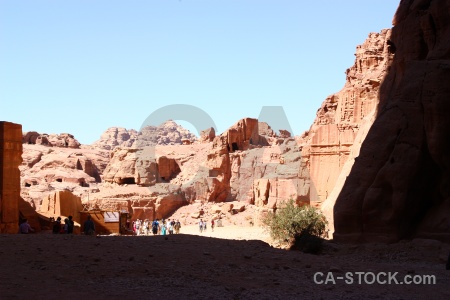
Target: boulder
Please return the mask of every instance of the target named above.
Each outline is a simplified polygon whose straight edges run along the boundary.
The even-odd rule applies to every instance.
[[[211,127],[205,130],[201,131],[200,136],[200,142],[205,143],[212,142],[216,136],[215,133],[215,131],[213,127]]]
[[[24,132],[22,136],[22,143],[27,144],[36,144],[36,141],[40,134],[39,133],[34,131],[29,131],[31,132]]]

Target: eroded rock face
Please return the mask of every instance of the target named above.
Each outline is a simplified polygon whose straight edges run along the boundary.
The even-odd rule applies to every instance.
[[[200,137],[200,142],[205,143],[212,142],[214,139],[216,135],[215,134],[215,130],[212,126],[211,128],[206,129],[202,131],[201,130]]]
[[[80,148],[81,144],[77,141],[73,135],[67,133],[55,134],[40,134],[36,132],[32,131],[33,132],[25,132],[22,137],[22,142],[25,144],[34,144],[47,146],[51,147],[55,147],[70,148],[76,149]]]
[[[318,206],[329,196],[344,165],[348,158],[350,151],[363,119],[375,109],[378,103],[379,87],[392,59],[388,43],[390,36],[390,30],[383,30],[379,33],[371,33],[366,41],[361,45],[357,46],[355,64],[346,71],[346,82],[344,88],[339,92],[328,97],[319,109],[315,120],[309,131],[302,136],[305,142],[302,155],[304,163],[308,167],[311,179],[311,204]]]
[[[153,154],[149,148],[138,149],[136,148],[116,148],[111,154],[111,160],[104,172],[103,177],[106,182],[113,182],[119,184],[135,184],[143,186],[149,186],[163,182],[168,182],[179,174],[181,170],[176,160],[165,156],[156,157],[153,149]]]
[[[116,127],[112,127],[105,131],[99,140],[92,144],[93,147],[109,150],[113,150],[117,147],[126,148],[124,147],[140,148],[158,145],[180,145],[184,143],[187,144],[187,140],[191,143],[197,140],[196,136],[186,129],[171,120],[165,122],[158,126],[146,126],[141,129],[141,131],[137,131],[132,129],[128,130],[124,128]]]
[[[39,133],[34,131],[29,131],[31,132],[24,132],[22,138],[22,142],[25,144],[36,144],[36,140],[40,135]]]
[[[420,1],[402,1],[395,16],[390,45],[390,51],[395,53],[389,72],[383,82],[380,91],[380,102],[377,117],[362,145],[361,150],[337,200],[334,209],[335,238],[339,240],[387,241],[391,242],[410,237],[423,237],[450,240],[449,225],[450,217],[450,117],[450,86],[448,82],[450,75],[450,2],[442,0],[424,0]]]
[[[309,177],[306,167],[301,168],[302,164],[301,157],[301,148],[294,138],[282,137],[277,137],[266,123],[260,123],[255,119],[246,118],[239,121],[229,129],[215,138],[205,164],[207,172],[194,183],[189,190],[189,195],[194,194],[196,199],[212,202],[219,202],[236,200],[244,203],[253,204],[266,209],[276,209],[283,201],[291,198],[300,203],[309,203]],[[258,124],[262,124],[262,131],[259,130]]]
[[[111,127],[106,130],[101,136],[99,140],[92,144],[93,147],[95,147],[107,150],[112,150],[116,147],[132,147],[138,135],[137,131],[132,129],[128,130],[124,128],[118,127]]]
[[[226,138],[226,146],[229,152],[233,152],[239,150],[246,150],[250,148],[250,145],[259,145],[259,139],[258,120],[250,118],[245,118],[240,120],[232,126],[226,131],[220,135]]]
[[[19,167],[21,173],[20,184],[21,188],[20,192],[22,197],[34,207],[39,208],[42,199],[50,192],[57,190],[69,190],[78,194],[83,193],[90,189],[95,188],[101,181],[101,175],[109,161],[109,152],[102,150],[91,149],[89,148],[77,149],[43,146],[41,145],[23,144],[22,164]]]
[[[293,198],[296,202],[309,203],[309,176],[303,176],[306,174],[300,174],[301,166],[301,150],[297,143],[294,139],[284,139],[281,144],[276,143],[267,147],[253,149],[242,153],[235,153],[231,154],[232,164],[231,191],[235,199],[244,202],[271,209],[277,208],[281,202]]]

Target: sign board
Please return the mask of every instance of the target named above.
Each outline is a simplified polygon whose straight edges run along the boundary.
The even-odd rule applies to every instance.
[[[119,212],[104,212],[104,222],[107,223],[119,222]]]

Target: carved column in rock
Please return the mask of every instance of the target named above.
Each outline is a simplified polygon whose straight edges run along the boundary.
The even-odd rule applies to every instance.
[[[20,197],[20,172],[18,168],[22,161],[22,125],[8,122],[0,122],[0,233],[16,233],[18,229],[19,213],[18,205]]]

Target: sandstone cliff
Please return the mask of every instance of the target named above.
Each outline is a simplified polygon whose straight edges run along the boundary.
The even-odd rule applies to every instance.
[[[404,238],[423,237],[450,240],[449,226],[450,206],[450,144],[449,140],[450,132],[450,86],[447,81],[450,76],[450,2],[443,0],[423,0],[419,1],[402,1],[395,16],[390,45],[391,52],[395,53],[390,69],[381,86],[377,117],[362,145],[361,150],[337,200],[334,209],[335,238],[339,240],[386,241],[397,241]]]
[[[219,202],[236,200],[244,203],[253,204],[263,209],[275,209],[279,207],[280,201],[292,198],[299,202],[309,203],[309,176],[306,168],[301,168],[301,149],[294,138],[289,138],[287,133],[283,132],[284,137],[278,137],[266,123],[259,123],[257,119],[245,118],[236,123],[223,133],[214,139],[206,160],[194,179],[182,186],[187,200],[191,201],[197,199],[212,202]]]
[[[309,131],[304,134],[304,145],[302,153],[303,161],[309,172],[311,179],[311,188],[310,197],[312,205],[320,205],[331,193],[343,166],[349,157],[350,151],[363,119],[377,107],[378,101],[379,86],[392,60],[392,55],[389,51],[389,39],[391,34],[390,30],[383,30],[379,33],[371,33],[364,43],[356,47],[355,62],[353,66],[346,70],[346,81],[343,89],[337,93],[330,96],[324,101],[319,109],[315,120]]]

